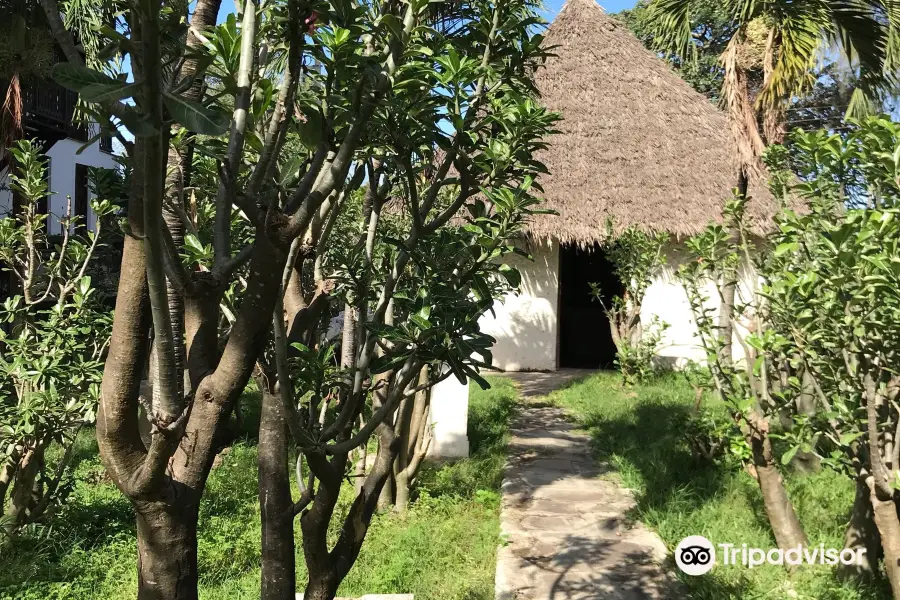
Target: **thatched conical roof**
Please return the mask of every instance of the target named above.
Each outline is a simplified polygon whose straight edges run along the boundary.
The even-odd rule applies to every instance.
[[[712,220],[719,220],[723,204],[737,183],[738,162],[726,115],[672,71],[666,63],[645,48],[626,26],[609,17],[594,0],[568,0],[548,29],[545,41],[555,55],[535,74],[543,105],[562,114],[557,133],[549,138],[549,148],[537,154],[551,172],[540,179],[548,206],[560,214],[535,217],[528,232],[538,238],[553,236],[564,242],[591,243],[604,236],[607,220],[611,218],[616,231],[633,225],[648,230],[665,231],[679,237],[697,233]],[[749,213],[759,226],[775,212],[775,203],[763,182],[751,182]]]

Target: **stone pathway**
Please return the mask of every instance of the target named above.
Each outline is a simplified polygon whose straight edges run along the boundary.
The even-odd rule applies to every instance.
[[[625,514],[634,504],[630,492],[598,477],[605,471],[591,456],[589,436],[578,431],[561,410],[541,403],[540,397],[590,373],[586,371],[565,370],[552,373],[508,373],[519,388],[524,401],[512,426],[508,460],[503,484],[502,531],[507,542],[498,551],[496,582],[496,600],[651,600],[685,597],[676,593],[677,581],[658,564],[666,557],[666,549],[659,537],[639,524],[630,525]]]

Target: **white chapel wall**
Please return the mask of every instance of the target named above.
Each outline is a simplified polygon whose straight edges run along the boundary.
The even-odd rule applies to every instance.
[[[697,329],[685,290],[676,275],[679,266],[686,259],[683,250],[674,244],[666,253],[667,263],[657,274],[647,291],[642,306],[641,319],[645,332],[655,316],[669,325],[663,335],[658,352],[661,365],[681,369],[689,360],[704,364],[707,357],[697,336]],[[738,293],[738,303],[749,301],[751,291],[756,284],[754,272],[745,266],[740,273]],[[708,306],[713,307],[717,316],[721,303],[714,285],[710,281],[700,290],[708,299]],[[744,354],[736,331],[732,345],[732,353],[735,360],[742,360]],[[743,323],[736,323],[737,330],[746,336],[747,330]]]
[[[512,256],[506,260],[520,271],[522,278],[519,294],[508,294],[501,300],[494,303],[494,317],[489,312],[479,321],[482,331],[496,338],[497,342],[492,350],[494,366],[504,371],[555,370],[557,363],[558,301],[559,285],[559,245],[556,240],[544,241],[530,240],[529,247],[533,262],[518,256]]]
[[[50,161],[49,189],[53,193],[48,204],[48,210],[53,216],[49,220],[48,234],[57,235],[62,233],[58,217],[66,213],[67,197],[71,197],[74,204],[76,180],[75,175],[76,164],[112,169],[117,167],[114,157],[100,150],[98,141],[84,149],[80,155],[75,153],[84,143],[71,139],[64,139],[55,143],[46,154]],[[5,170],[0,175],[0,218],[7,216],[12,210],[12,194],[8,187],[8,176]],[[90,228],[94,229],[95,215],[89,205],[88,210],[88,223]],[[94,193],[89,191],[89,200],[94,198]]]
[[[431,394],[429,419],[432,430],[433,437],[428,453],[430,458],[441,459],[453,459],[464,458],[469,455],[469,442],[467,432],[470,383],[462,384],[454,375],[432,387]]]

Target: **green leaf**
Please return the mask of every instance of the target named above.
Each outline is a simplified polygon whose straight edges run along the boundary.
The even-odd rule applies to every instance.
[[[193,234],[189,234],[185,236],[185,245],[189,248],[193,250],[195,254],[202,255],[206,253],[206,249],[200,240]]]
[[[839,441],[840,445],[844,446],[848,446],[854,441],[863,435],[863,432],[853,432],[849,433],[845,433],[840,436]]]
[[[79,291],[82,296],[86,296],[91,288],[91,281],[92,283],[91,277],[86,275],[87,276],[82,277],[79,283]]]
[[[519,271],[507,264],[502,264],[499,269],[500,272],[511,286],[515,288],[519,287],[521,283],[521,275]]]
[[[417,314],[413,314],[408,318],[417,326],[423,330],[430,329],[432,326],[428,320]]]
[[[774,256],[779,257],[790,252],[794,252],[798,250],[800,245],[796,242],[787,242],[778,245],[774,252]]]
[[[118,81],[100,72],[81,65],[77,65],[73,63],[65,62],[58,63],[51,69],[51,76],[54,81],[66,88],[77,92],[81,92],[86,88],[93,86],[107,86],[122,85]]]
[[[224,112],[204,106],[200,103],[188,100],[176,95],[165,92],[163,100],[167,109],[175,121],[195,133],[211,136],[221,136],[228,130],[230,119]]]
[[[796,445],[791,448],[781,457],[781,461],[782,465],[786,465],[790,463],[790,462],[794,457],[800,449],[800,445]]]
[[[152,137],[159,134],[159,130],[154,127],[145,117],[137,113],[134,109],[128,108],[121,111],[117,115],[124,126],[136,137]]]
[[[111,84],[91,84],[81,89],[80,94],[81,98],[88,102],[100,103],[113,102],[126,98],[132,97],[139,87],[139,83],[134,83],[126,84],[122,82],[116,81]]]
[[[370,374],[379,374],[396,368],[404,363],[407,357],[403,355],[395,356],[386,355],[379,357],[372,361],[370,369]]]

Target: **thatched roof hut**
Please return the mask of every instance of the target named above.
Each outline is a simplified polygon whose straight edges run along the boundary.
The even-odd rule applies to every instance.
[[[719,220],[723,203],[737,183],[738,171],[737,155],[725,114],[675,74],[667,64],[651,52],[622,24],[607,15],[594,0],[568,0],[548,29],[545,42],[554,54],[535,77],[544,105],[562,114],[557,133],[549,139],[549,148],[538,155],[551,172],[541,180],[548,206],[560,214],[535,218],[529,233],[538,238],[556,237],[562,243],[590,244],[603,236],[609,218],[617,230],[630,226],[671,233],[678,238],[697,233],[712,220]],[[749,211],[759,226],[770,219],[776,205],[763,182],[751,182]]]
[[[568,0],[547,32],[546,43],[555,54],[535,76],[544,105],[563,114],[547,149],[538,154],[551,173],[541,179],[547,206],[560,214],[536,216],[529,229],[531,260],[511,259],[523,277],[519,291],[494,304],[492,314],[481,319],[481,329],[498,340],[493,348],[493,365],[504,370],[552,370],[557,368],[610,366],[617,353],[602,304],[592,299],[591,283],[597,282],[607,305],[623,287],[599,243],[606,237],[608,220],[618,232],[629,226],[670,233],[675,239],[664,249],[669,265],[654,274],[642,302],[641,321],[649,329],[655,321],[668,324],[657,349],[661,362],[677,366],[688,360],[704,361],[705,353],[698,345],[691,310],[681,283],[672,275],[684,257],[682,240],[721,218],[722,207],[738,182],[738,156],[726,115],[677,76],[665,62],[646,49],[624,26],[606,15],[594,0]],[[777,207],[763,180],[750,181],[748,213],[755,229],[768,230]],[[742,269],[741,290],[755,286],[753,270]],[[718,308],[718,294],[711,288],[705,290],[713,310]],[[735,359],[740,359],[740,344],[734,343]]]

